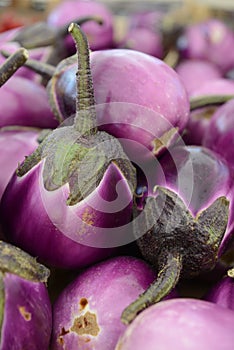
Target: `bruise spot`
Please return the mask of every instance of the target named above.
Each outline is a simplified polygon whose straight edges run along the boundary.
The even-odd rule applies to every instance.
[[[64,345],[64,341],[63,336],[64,336],[69,333],[69,330],[65,330],[65,329],[63,326],[62,328],[58,338],[58,342],[60,345]]]
[[[84,309],[88,304],[88,300],[87,299],[83,297],[84,298],[81,298],[79,303],[80,307],[80,310],[84,310]]]
[[[30,321],[32,316],[30,312],[28,312],[24,306],[19,306],[18,308],[21,315],[25,320],[26,321]]]
[[[96,315],[88,311],[83,315],[75,319],[73,325],[70,330],[75,332],[79,335],[84,335],[84,334],[88,335],[97,336],[100,330],[98,325]]]

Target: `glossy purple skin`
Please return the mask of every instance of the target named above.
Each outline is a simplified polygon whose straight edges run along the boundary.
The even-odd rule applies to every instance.
[[[52,49],[48,46],[37,48],[36,48],[28,50],[30,60],[31,59],[33,59],[42,62],[46,62],[46,61],[50,54]],[[16,76],[20,76],[28,79],[40,82],[41,78],[40,75],[39,75],[26,67],[22,66],[14,73],[14,77]],[[0,50],[4,50],[10,53],[14,53],[17,49],[21,47],[21,45],[17,42],[11,42],[1,43],[0,41]],[[2,64],[6,59],[0,53],[0,64]]]
[[[91,52],[90,56],[95,98],[96,102],[97,124],[99,129],[107,132],[119,138],[128,139],[135,141],[131,144],[133,153],[136,153],[135,149],[138,144],[143,145],[150,151],[155,147],[154,140],[160,137],[166,132],[175,128],[179,133],[184,129],[188,121],[190,105],[187,93],[183,84],[178,75],[174,70],[159,59],[138,51],[123,49],[114,49]],[[66,118],[75,113],[75,105],[76,92],[75,73],[78,65],[74,56],[74,64],[66,71],[66,75],[57,85],[58,94],[54,98],[61,111],[61,119]],[[130,147],[125,148],[127,154]],[[63,90],[63,98],[61,101],[61,94]],[[170,143],[172,138],[167,142]]]
[[[233,330],[234,318],[234,312],[207,301],[189,298],[179,298],[160,302],[150,307],[137,316],[135,320],[130,324],[116,346],[115,350],[141,350],[145,348],[149,350],[161,349],[166,350],[176,349],[181,350],[205,350],[209,349],[218,350],[232,350],[234,342],[234,334]]]
[[[215,112],[218,107],[216,106],[207,106],[209,107],[199,108],[191,112],[188,121],[184,137],[183,137],[186,144],[200,145],[202,144],[202,140],[206,131],[209,127],[211,119]],[[191,98],[195,97],[199,97],[207,95],[221,95],[225,94],[230,95],[234,95],[234,81],[224,78],[214,79],[215,80],[208,81],[199,87],[190,94]]]
[[[216,65],[211,62],[206,61],[201,59],[184,59],[177,65],[175,69],[177,73],[181,78],[187,90],[189,95],[195,90],[196,91],[198,89],[209,80],[213,80],[218,79],[222,77],[222,73]]]
[[[102,25],[91,21],[87,23],[82,24],[82,29],[87,36],[90,46],[91,50],[98,50],[112,47],[113,43],[114,28],[113,26],[114,22],[114,18],[112,13],[106,5],[98,1],[90,0],[69,0],[67,1],[63,1],[56,6],[49,14],[47,18],[47,23],[53,27],[58,28],[66,24],[70,25],[69,24],[75,19],[89,15],[99,16],[103,21]],[[75,49],[74,41],[68,36],[65,41],[70,54],[74,54],[76,50]]]
[[[202,22],[193,24],[189,26],[185,29],[184,33],[178,42],[178,48],[183,58],[194,58],[203,59],[211,62],[215,64],[220,68],[223,73],[234,67],[234,52],[229,48],[234,46],[234,33],[232,29],[226,24],[218,19],[212,18]]]
[[[211,119],[208,127],[205,132],[202,143],[205,147],[209,148],[224,157],[231,167],[234,167],[234,131],[233,127],[234,123],[234,98],[219,107],[213,115]]]
[[[83,272],[68,286],[64,290],[58,298],[54,305],[53,312],[53,322],[52,343],[51,350],[56,350],[65,349],[74,350],[80,348],[100,350],[110,350],[114,349],[119,337],[127,327],[120,320],[121,313],[127,305],[137,298],[154,280],[155,274],[149,265],[142,260],[133,257],[123,256],[119,256],[105,261],[89,268]],[[83,326],[84,334],[71,330],[75,320],[81,320],[82,315],[87,315],[88,311],[96,316],[96,323],[94,323],[96,330],[95,335]],[[63,328],[66,332],[61,332]],[[87,303],[85,306],[84,299]],[[82,300],[84,305],[82,308]]]
[[[54,191],[47,191],[43,184],[43,160],[20,179],[15,173],[6,189],[2,198],[0,210],[3,231],[9,241],[25,250],[33,256],[37,256],[39,260],[46,264],[63,268],[80,268],[104,259],[114,252],[117,245],[121,243],[121,232],[123,236],[127,233],[124,225],[130,222],[132,210],[132,195],[128,183],[119,169],[112,163],[107,169],[98,187],[84,200],[72,206],[65,205],[70,190],[67,184]],[[121,191],[118,195],[118,202],[124,206],[114,212],[108,211],[112,202],[116,199],[116,184],[121,181]],[[113,228],[116,235],[111,234]]]
[[[10,79],[1,87],[0,96],[1,103],[0,120],[0,127],[12,125],[29,126],[44,128],[55,128],[58,124],[50,107],[46,90],[43,86],[38,83],[22,77],[16,76]]]
[[[52,314],[51,305],[47,289],[44,283],[29,281],[11,273],[5,273],[3,279],[4,283],[5,301],[3,322],[1,332],[1,339],[0,346],[1,350],[8,350],[9,348],[16,350],[31,350],[48,349],[50,341],[52,326]]]
[[[163,13],[158,10],[154,10],[146,11],[148,10],[144,11],[140,11],[135,13],[131,13],[128,18],[128,20],[129,28],[133,29],[138,28],[146,28],[150,30],[154,31],[158,28],[159,30],[161,26],[161,21],[164,15]]]
[[[0,166],[1,170],[0,177],[0,200],[8,183],[14,172],[17,168],[19,163],[23,161],[26,156],[30,154],[37,148],[38,144],[37,140],[39,133],[35,131],[23,131],[19,129],[13,131],[1,130],[0,128],[0,147],[1,151],[0,156]]]
[[[158,167],[155,172],[156,177],[153,184],[165,187],[175,192],[182,199],[189,210],[194,217],[211,205],[218,197],[224,196],[230,201],[228,224],[223,239],[219,248],[219,257],[223,253],[227,246],[233,235],[234,215],[234,198],[233,179],[232,174],[228,165],[223,158],[209,149],[204,147],[194,146],[178,146],[173,148],[167,153],[161,157]],[[148,193],[155,195],[151,186]]]
[[[163,51],[162,38],[159,32],[153,32],[153,31],[146,28],[137,28],[133,29],[129,29],[124,38],[117,45],[118,48],[126,48],[139,51],[156,57],[161,58],[163,57]]]
[[[223,307],[230,309],[234,311],[234,279],[230,277],[226,276],[225,276],[217,283],[211,288],[207,294],[204,299],[211,302],[215,303]]]

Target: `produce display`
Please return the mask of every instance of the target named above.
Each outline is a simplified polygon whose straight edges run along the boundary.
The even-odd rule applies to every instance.
[[[233,77],[234,65],[234,29],[231,11],[220,10],[190,1],[167,4],[159,2],[123,4],[98,0],[63,0],[55,3],[40,20],[20,22],[12,20],[12,25],[2,25],[0,35],[0,147],[0,283],[0,350],[123,350],[216,349],[233,350],[234,336],[234,85]]]

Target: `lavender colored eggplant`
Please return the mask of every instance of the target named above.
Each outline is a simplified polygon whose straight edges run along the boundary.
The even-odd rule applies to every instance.
[[[181,78],[188,92],[189,97],[193,91],[198,89],[209,80],[214,80],[222,78],[222,73],[218,67],[214,63],[210,62],[200,59],[183,59],[175,68],[176,72]]]
[[[161,60],[141,52],[127,49],[114,49],[90,52],[91,69],[96,103],[97,123],[99,130],[105,131],[120,139],[125,151],[130,158],[137,154],[145,158],[161,153],[166,147],[174,143],[184,129],[188,121],[190,105],[186,90],[177,73]],[[76,62],[76,56],[72,56],[60,62],[47,86],[48,93],[52,110],[60,122],[74,115],[76,106],[76,98],[77,90],[75,82]],[[47,74],[51,74],[51,68]]]
[[[14,172],[18,168],[19,163],[23,162],[24,158],[31,153],[37,148],[38,144],[37,140],[39,136],[39,130],[25,130],[22,128],[16,128],[12,130],[8,130],[0,129],[0,146],[1,150],[0,159],[0,168],[2,169],[0,175],[0,200],[6,187]]]
[[[48,98],[45,87],[40,84],[23,77],[14,76],[1,87],[0,94],[1,105],[0,120],[0,127],[12,125],[28,126],[42,128],[55,128],[58,124],[50,107]]]
[[[214,103],[207,106],[191,109],[191,111],[186,128],[186,131],[183,138],[186,144],[197,145],[201,145],[204,135],[209,127],[210,121],[217,108],[219,105],[215,103],[216,96],[223,95],[230,95],[230,99],[234,97],[234,82],[228,79],[220,78],[208,81],[193,91],[190,95],[190,102],[192,99],[196,99],[208,96],[214,97]]]
[[[113,248],[122,244],[122,239],[126,239],[128,224],[131,220],[133,201],[133,195],[136,185],[136,171],[132,164],[125,154],[121,145],[118,140],[104,132],[98,131],[96,125],[95,101],[93,93],[92,76],[86,73],[90,71],[88,55],[89,49],[87,38],[77,25],[72,24],[69,28],[78,48],[78,61],[77,90],[81,92],[77,98],[77,111],[72,125],[64,125],[56,129],[46,137],[36,150],[23,163],[12,178],[6,189],[2,198],[0,211],[3,230],[8,239],[48,264],[66,268],[76,268],[89,265],[108,256],[113,252]]]
[[[176,349],[185,350],[189,349],[194,350],[198,349],[203,350],[211,349],[216,350],[232,350],[234,341],[233,325],[234,321],[234,312],[207,301],[189,298],[179,298],[177,299],[164,301],[152,306],[140,314],[128,327],[116,346],[115,350],[141,350],[145,348],[149,350],[163,349],[164,350]]]
[[[1,350],[6,350],[10,349],[19,350],[23,349],[28,350],[48,349],[52,330],[52,309],[46,285],[50,272],[46,267],[36,262],[34,258],[18,248],[7,243],[0,241],[0,269],[1,291],[0,296],[1,306],[0,311],[1,329],[0,346]]]
[[[136,28],[134,29],[129,29],[122,40],[121,41],[117,43],[117,47],[122,48],[140,51],[152,56],[154,56],[161,59],[163,58],[163,52],[162,35],[158,32],[150,30],[146,28]]]
[[[182,36],[178,40],[178,48],[182,57],[187,58],[203,59],[211,62],[217,65],[221,70],[224,73],[234,67],[234,52],[229,48],[234,46],[234,32],[227,24],[220,20],[216,18],[210,18],[210,19],[197,23],[190,25],[186,27]]]
[[[218,108],[216,110],[212,117],[208,126],[205,131],[202,142],[203,145],[224,157],[232,168],[234,165],[234,150],[233,152],[234,144],[234,132],[233,128],[234,122],[234,99],[230,100]]]
[[[110,9],[106,5],[99,1],[89,0],[69,0],[67,1],[63,1],[53,8],[53,9],[49,14],[47,18],[47,23],[51,26],[55,28],[59,28],[73,21],[74,22],[77,17],[92,16],[96,16],[101,18],[103,23],[101,27],[96,23],[86,23],[81,27],[84,31],[88,38],[91,50],[98,50],[102,49],[111,48],[113,44],[114,28],[114,17]],[[66,46],[70,56],[75,53],[75,47],[74,43],[68,36],[66,39]]]
[[[85,345],[85,349],[106,350],[110,350],[114,349],[119,337],[124,331],[126,327],[120,320],[121,313],[126,306],[148,287],[155,277],[155,274],[150,266],[142,260],[133,257],[123,256],[119,256],[105,261],[88,268],[76,277],[62,292],[54,303],[53,312],[53,328],[51,346],[51,350],[67,349],[74,350],[81,348]]]
[[[233,179],[232,174],[226,162],[220,156],[208,149],[196,146],[178,146],[171,149],[167,154],[163,155],[155,169],[153,185],[149,185],[148,193],[144,193],[145,200],[143,204],[134,215],[134,229],[137,242],[144,259],[158,268],[159,276],[146,292],[124,310],[122,317],[123,323],[129,323],[145,308],[161,300],[178,282],[180,278],[191,278],[214,269],[219,257],[225,252],[233,236],[234,215],[233,198]]]
[[[234,279],[228,276],[224,276],[221,280],[214,285],[212,287],[205,296],[204,299],[205,300],[212,302],[226,308],[230,309],[234,311]]]

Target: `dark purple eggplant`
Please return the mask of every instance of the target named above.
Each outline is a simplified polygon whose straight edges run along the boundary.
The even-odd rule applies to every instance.
[[[223,278],[212,286],[205,296],[204,299],[205,300],[215,303],[223,307],[230,309],[234,311],[234,279],[228,276],[224,276]]]
[[[95,101],[93,93],[92,77],[90,73],[89,50],[87,39],[78,26],[72,23],[69,29],[77,44],[78,56],[78,67],[77,82],[78,90],[76,115],[71,125],[65,124],[51,132],[42,142],[36,150],[21,164],[9,183],[2,197],[0,212],[3,230],[8,240],[24,249],[48,264],[55,266],[67,268],[76,268],[89,265],[108,256],[113,252],[113,248],[122,244],[122,240],[127,238],[128,224],[131,220],[133,201],[133,195],[136,185],[136,171],[132,164],[125,154],[119,141],[106,133],[97,130],[96,122]]]
[[[215,268],[218,259],[225,251],[233,235],[234,212],[233,207],[233,179],[232,174],[225,160],[215,153],[208,149],[194,146],[178,146],[171,149],[168,153],[161,157],[160,161],[155,171],[154,187],[148,188],[148,193],[144,194],[145,200],[142,206],[138,208],[134,216],[134,230],[137,243],[144,258],[158,270],[158,277],[145,293],[139,296],[140,297],[123,311],[122,318],[123,323],[129,323],[135,318],[137,314],[150,305],[159,301],[177,284],[180,278],[191,278]]]
[[[48,349],[52,330],[52,309],[50,300],[46,285],[50,272],[46,267],[40,264],[32,257],[20,249],[10,244],[0,241],[0,281],[1,285],[0,300],[0,326],[1,330],[0,345],[1,350],[6,350],[10,348],[16,350],[31,350]]]

